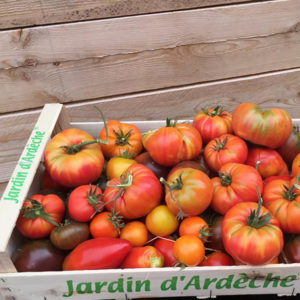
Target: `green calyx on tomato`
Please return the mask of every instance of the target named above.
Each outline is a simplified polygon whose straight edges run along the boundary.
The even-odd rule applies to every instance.
[[[187,216],[183,211],[180,205],[176,199],[175,199],[173,194],[172,191],[177,190],[181,190],[183,186],[182,175],[181,173],[178,178],[177,178],[170,184],[162,177],[160,178],[160,182],[167,186],[167,187],[169,190],[171,199],[172,199],[178,208],[179,210],[179,212],[176,216],[177,219],[180,220]]]
[[[283,198],[288,200],[291,201],[295,200],[298,195],[297,194],[293,192],[294,188],[300,189],[300,186],[298,184],[300,180],[300,177],[298,176],[296,176],[296,181],[289,189],[285,184],[284,187],[285,191],[283,193]]]
[[[133,153],[130,153],[128,147],[126,150],[122,152],[120,150],[119,153],[117,156],[114,157],[118,157],[128,159],[132,159],[134,155]]]
[[[115,130],[113,130],[114,134],[116,135],[116,139],[115,144],[121,146],[128,145],[126,144],[130,145],[129,140],[130,137],[133,130],[134,129],[130,129],[127,133],[124,133],[121,127],[119,127],[119,132],[118,132]]]
[[[104,205],[101,200],[102,200],[103,194],[97,193],[98,185],[95,186],[94,191],[92,185],[90,185],[90,188],[88,192],[87,193],[86,198],[88,201],[88,202],[94,209],[95,210],[91,218],[91,220],[96,213],[102,211],[100,210],[103,210],[99,208],[99,204],[101,204],[101,208],[104,206]]]
[[[215,109],[214,107],[212,111],[211,111],[206,108],[202,109],[204,112],[206,114],[211,117],[219,116],[222,115],[223,111],[222,107],[220,106],[216,106]]]
[[[225,136],[225,137],[222,141],[221,138],[216,138],[215,141],[215,145],[213,146],[216,151],[219,151],[225,148],[226,144],[228,140],[228,136]]]
[[[220,176],[222,186],[229,186],[232,182],[232,177],[229,173],[225,172],[219,172],[219,178]]]
[[[166,118],[166,127],[175,127],[177,122],[176,120],[173,120],[169,118]]]
[[[35,219],[39,217],[50,223],[55,226],[59,226],[60,225],[51,219],[51,214],[47,213],[44,209],[43,205],[38,201],[34,199],[28,198],[26,199],[31,202],[32,207],[28,207],[28,206],[22,208],[21,211],[24,217],[31,220]]]
[[[262,227],[266,225],[270,222],[271,218],[271,216],[269,212],[261,216],[259,216],[262,204],[262,198],[259,191],[258,187],[256,184],[256,188],[258,195],[259,199],[257,208],[255,209],[257,210],[251,210],[251,212],[249,216],[246,224],[257,229]]]

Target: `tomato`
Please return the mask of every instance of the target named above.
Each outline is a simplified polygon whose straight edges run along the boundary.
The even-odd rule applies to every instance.
[[[241,163],[243,164],[247,159],[248,149],[247,144],[240,138],[231,134],[225,134],[216,139],[212,140],[205,146],[204,151],[204,158],[209,167],[213,170],[217,172],[223,165],[230,162]]]
[[[284,256],[287,261],[287,263],[299,263],[300,261],[300,235],[289,235],[285,241],[283,251]]]
[[[140,153],[143,147],[142,142],[142,135],[139,129],[136,125],[118,121],[119,120],[111,120],[107,122],[108,138],[108,144],[101,144],[101,148],[105,157],[110,158],[115,156],[122,155],[126,151],[134,157]],[[106,140],[106,135],[105,128],[102,129],[99,134],[99,139]]]
[[[165,127],[162,127],[154,131],[147,132],[143,137],[143,144],[145,148],[150,154],[153,160],[159,164],[165,166],[173,166],[179,162],[185,160],[190,160],[198,156],[202,148],[202,139],[200,133],[191,125],[183,123],[177,123],[167,119],[167,123]]]
[[[223,245],[222,236],[222,227],[223,215],[215,215],[210,225],[210,231],[211,235],[210,235],[207,243],[207,247],[214,250],[224,251],[225,250]]]
[[[12,260],[18,272],[31,272],[54,271],[62,271],[62,265],[65,255],[63,251],[58,249],[54,247],[48,239],[39,239],[26,242],[17,248],[12,255]]]
[[[150,268],[163,267],[164,261],[164,257],[155,247],[151,246],[144,246],[142,247],[134,247],[126,257],[121,266],[121,268]]]
[[[277,176],[288,175],[289,172],[286,164],[280,155],[276,150],[264,147],[257,146],[253,146],[249,148],[248,155],[246,162],[249,166],[257,167],[258,171],[264,179],[271,176]]]
[[[175,232],[178,226],[178,221],[175,216],[166,205],[158,205],[149,212],[146,217],[146,225],[148,230],[153,234],[159,236],[166,236],[171,234]]]
[[[292,177],[289,175],[278,175],[276,176],[270,176],[265,178],[264,180],[264,184],[266,184],[271,181],[274,180],[281,179],[286,180],[290,180]]]
[[[201,135],[204,144],[207,144],[211,140],[220,136],[224,134],[231,133],[232,131],[232,124],[231,126],[232,118],[232,114],[227,111],[223,110],[220,106],[216,106],[215,108],[203,109],[194,116],[193,122],[193,126],[198,130]]]
[[[213,252],[207,255],[201,263],[200,266],[230,266],[234,265],[234,261],[233,260],[229,255],[224,252],[222,252],[216,251],[218,252]]]
[[[114,216],[110,212],[104,211],[106,212],[101,212],[93,217],[89,225],[89,229],[93,238],[102,237],[118,237],[120,232],[120,223],[118,219],[114,218]]]
[[[300,134],[299,127],[298,125],[294,125],[290,135],[283,145],[277,149],[277,150],[289,167],[290,166],[291,166],[293,161],[296,156],[296,155],[300,153]]]
[[[298,154],[297,154],[292,163],[292,166],[291,175],[294,176],[300,175],[300,153]]]
[[[259,203],[249,202],[241,202],[230,208],[224,216],[222,224],[222,237],[224,246],[227,253],[236,261],[238,261],[243,264],[256,265],[261,265],[270,263],[273,259],[279,255],[283,247],[283,235],[279,223],[275,217],[271,215],[268,209],[262,206],[262,200],[260,196]]]
[[[75,220],[82,222],[87,222],[98,212],[102,211],[104,205],[102,201],[102,191],[98,186],[94,185],[82,185],[75,188],[70,194],[68,200],[68,211],[71,217]]]
[[[252,103],[240,103],[234,110],[232,114],[232,127],[235,134],[246,140],[258,145],[266,146],[272,148],[277,148],[281,146],[286,142],[292,130],[292,121],[290,115],[284,110],[275,108],[264,111],[256,104]]]
[[[206,210],[206,209],[210,204],[212,197],[213,190],[212,183],[209,177],[203,172],[195,169],[189,168],[182,168],[175,171],[168,177],[167,181],[163,181],[165,184],[165,201],[170,211],[180,219],[184,217],[185,215],[194,216],[199,214]]]
[[[111,269],[118,268],[121,264],[124,259],[129,253],[132,247],[129,241],[119,238],[103,237],[99,237],[84,241],[77,246],[68,254],[64,260],[63,265],[63,271],[78,270],[88,270],[107,269]]]
[[[203,242],[206,242],[209,235],[210,235],[209,230],[208,224],[207,223],[204,219],[199,216],[191,216],[193,217],[188,217],[182,220],[182,221],[179,226],[179,234],[180,236],[187,235],[193,235],[200,238]]]
[[[100,175],[102,171],[104,163],[104,158],[101,150],[101,146],[98,144],[99,140],[95,140],[89,133],[75,128],[71,128],[63,131],[54,136],[47,145],[44,152],[44,159],[46,168],[53,180],[64,186],[73,187],[94,182]]]
[[[108,211],[119,212],[119,215],[127,219],[133,219],[142,217],[149,213],[152,209],[160,203],[162,196],[162,188],[158,179],[150,169],[141,164],[134,164],[127,168],[120,178],[115,178],[109,181],[104,191],[103,200]]]
[[[41,183],[41,191],[43,191],[43,193],[50,191],[54,191],[59,192],[59,191],[66,192],[70,189],[68,188],[63,186],[53,180],[47,170],[46,169],[42,172]]]
[[[154,247],[160,251],[164,257],[164,267],[172,267],[175,265],[176,261],[176,260],[173,254],[173,250],[174,240],[163,238],[157,238],[154,243]]]
[[[62,199],[56,195],[52,194],[45,195],[35,194],[25,200],[22,207],[21,211],[17,220],[16,226],[19,232],[23,235],[29,238],[36,239],[47,237],[50,233],[52,229],[60,223],[64,215],[65,210],[65,206]]]
[[[53,228],[50,234],[50,240],[55,247],[62,250],[70,250],[74,248],[79,244],[84,241],[88,239],[90,235],[89,226],[87,223],[78,222],[74,221],[66,221],[65,223]]]
[[[294,178],[290,180],[279,179],[271,181],[264,186],[264,190],[262,195],[263,199],[263,203],[265,207],[269,209],[274,216],[278,220],[283,231],[291,233],[300,234],[300,190],[296,186],[299,182]]]
[[[115,156],[109,159],[107,163],[106,170],[106,175],[107,179],[111,179],[120,177],[122,174],[130,165],[138,163],[133,159],[131,159],[125,151],[122,156]]]
[[[186,266],[196,266],[200,264],[204,258],[205,253],[205,249],[202,241],[197,237],[193,235],[184,235],[175,240],[173,247],[173,254],[177,262],[178,262],[185,265]]]
[[[133,247],[137,247],[142,246],[147,242],[148,238],[148,231],[146,226],[143,222],[139,221],[131,221],[126,224],[121,230],[120,234],[120,238],[126,239],[127,240],[131,243]]]
[[[242,164],[236,163],[227,163],[220,168],[219,172],[219,176],[212,179],[213,186],[214,190],[211,205],[212,209],[223,216],[231,207],[240,202],[258,202],[258,196],[257,192],[256,187],[258,187],[260,194],[263,189],[263,181],[258,171],[254,167]]]
[[[158,177],[156,178],[162,178],[160,177],[166,178],[170,170],[170,168],[165,166],[163,166],[155,162],[151,157],[149,153],[150,152],[144,152],[135,157],[135,161],[146,166],[147,167]]]

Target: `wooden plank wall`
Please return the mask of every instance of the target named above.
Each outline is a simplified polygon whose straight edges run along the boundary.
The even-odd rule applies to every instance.
[[[194,0],[190,1],[104,0],[71,1],[63,0],[2,0],[0,6],[0,195],[24,146],[44,103],[64,103],[72,121],[93,121],[99,119],[95,105],[102,109],[108,119],[117,118],[123,120],[162,119],[168,117],[190,118],[203,107],[221,104],[231,111],[235,105],[243,101],[257,102],[265,108],[272,107],[285,108],[294,119],[300,116],[300,0],[249,1],[245,0]]]

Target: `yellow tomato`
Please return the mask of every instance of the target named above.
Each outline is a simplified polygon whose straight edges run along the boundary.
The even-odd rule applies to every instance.
[[[113,157],[108,160],[106,168],[106,175],[109,180],[115,178],[119,178],[121,175],[129,166],[137,163],[134,159],[122,157],[115,156],[117,157]]]

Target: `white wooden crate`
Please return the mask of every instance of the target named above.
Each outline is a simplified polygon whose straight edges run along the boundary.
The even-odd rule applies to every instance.
[[[221,295],[278,294],[283,295],[295,295],[300,293],[300,264],[278,264],[262,266],[195,267],[177,268],[137,269],[124,269],[81,271],[42,272],[30,272],[18,273],[15,268],[10,258],[13,251],[22,241],[22,237],[14,228],[19,211],[26,196],[39,191],[39,180],[42,170],[42,159],[45,146],[53,134],[71,126],[83,129],[96,136],[101,128],[101,122],[70,124],[62,104],[46,104],[35,126],[4,193],[0,202],[0,294],[1,298],[26,300],[45,299],[108,299],[152,297],[171,297],[194,296],[206,298]],[[142,131],[157,128],[163,125],[165,121],[141,121],[136,123]],[[293,120],[295,124],[300,120]]]

